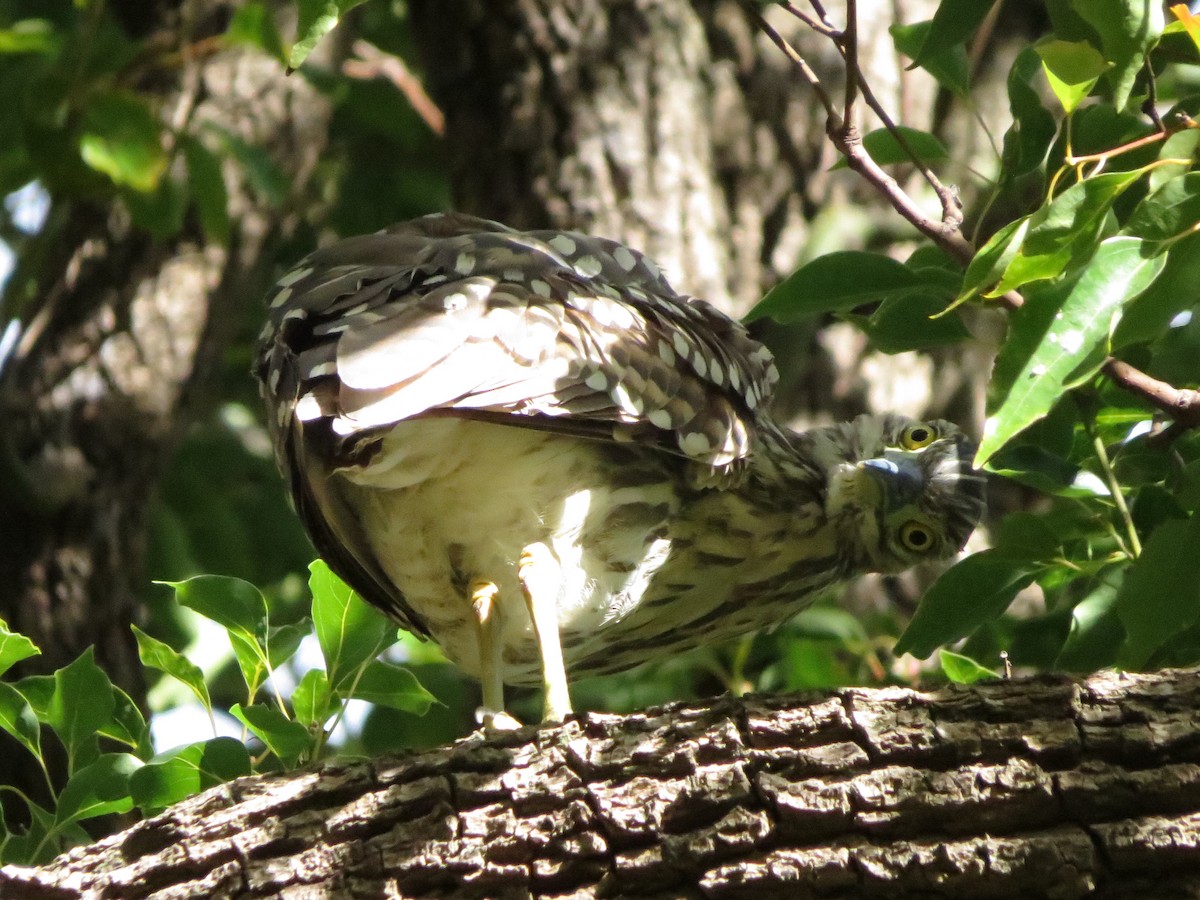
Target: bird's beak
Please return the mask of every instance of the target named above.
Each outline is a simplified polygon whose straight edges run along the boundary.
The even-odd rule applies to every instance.
[[[880,492],[883,507],[890,512],[914,503],[924,490],[925,477],[916,455],[903,451],[887,450],[883,456],[862,461],[858,464],[860,471],[869,476]]]

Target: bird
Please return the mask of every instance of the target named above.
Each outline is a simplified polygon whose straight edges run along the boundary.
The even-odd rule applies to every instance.
[[[437,213],[319,248],[286,272],[271,289],[255,363],[274,449],[293,504],[319,554],[348,585],[410,632],[435,641],[450,660],[481,681],[481,721],[496,728],[517,726],[504,707],[505,685],[542,686],[544,722],[562,721],[572,713],[567,676],[615,673],[692,648],[776,626],[824,593],[864,572],[894,572],[958,553],[985,512],[984,478],[971,466],[975,446],[953,423],[883,413],[795,432],[773,419],[769,404],[778,375],[771,352],[737,322],[703,300],[678,293],[651,258],[618,242],[572,231],[520,230],[462,213]]]

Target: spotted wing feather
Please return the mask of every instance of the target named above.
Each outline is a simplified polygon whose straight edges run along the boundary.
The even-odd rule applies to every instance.
[[[515,232],[495,223],[463,216],[438,216],[414,221],[382,233],[343,241],[306,259],[276,286],[261,364],[268,385],[280,367],[295,372],[296,395],[276,395],[304,421],[329,420],[345,454],[380,428],[422,414],[482,414],[514,424],[653,444],[719,471],[731,468],[747,456],[756,410],[766,404],[776,376],[770,354],[736,323],[702,302],[677,295],[649,259],[617,243],[561,232]]]

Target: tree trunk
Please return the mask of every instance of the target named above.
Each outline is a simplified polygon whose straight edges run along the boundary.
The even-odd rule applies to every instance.
[[[207,792],[95,845],[71,851],[42,869],[0,869],[0,895],[26,898],[138,897],[585,897],[1155,897],[1200,895],[1200,671],[1182,670],[1146,675],[1099,674],[1083,682],[1047,677],[927,691],[846,689],[828,693],[681,704],[627,716],[589,715],[563,725],[466,738],[449,748],[281,775],[247,777]]]
[[[31,276],[36,286],[17,351],[5,367],[0,396],[4,425],[0,448],[0,616],[43,650],[22,671],[49,672],[66,664],[90,645],[114,682],[140,701],[145,690],[131,626],[147,584],[143,563],[149,502],[155,481],[197,409],[211,403],[215,368],[248,303],[257,303],[270,278],[260,262],[287,222],[287,205],[274,209],[256,198],[239,166],[224,166],[234,232],[228,247],[208,242],[194,221],[169,242],[157,241],[133,224],[121,204],[108,208],[54,198],[46,230],[38,239],[48,246],[43,267]],[[191,18],[182,22],[178,3],[160,2],[140,6],[137,33],[159,33],[182,46],[183,64],[164,68],[158,91],[163,118],[184,132],[209,124],[269,153],[299,196],[326,140],[328,106],[300,77],[286,79],[279,65],[264,55],[229,49],[200,56],[187,51],[220,27],[229,11],[225,3],[187,4]],[[44,784],[39,772],[13,771],[27,755],[0,751],[0,783],[18,785],[39,797]]]

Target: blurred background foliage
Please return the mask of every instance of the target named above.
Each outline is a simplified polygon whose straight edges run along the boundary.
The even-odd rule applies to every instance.
[[[992,519],[975,548],[993,547],[936,585],[918,613],[915,598],[937,573],[870,580],[870,586],[820,603],[771,632],[573,687],[576,708],[617,712],[725,691],[778,691],[971,679],[1003,671],[1003,655],[1021,671],[1087,671],[1120,663],[1133,668],[1200,662],[1200,580],[1193,575],[1200,546],[1200,435],[1180,427],[1160,435],[1168,419],[1148,399],[1115,384],[1102,367],[1113,352],[1168,385],[1194,387],[1200,375],[1200,321],[1192,317],[1200,281],[1194,113],[1200,110],[1200,28],[1187,10],[1119,0],[1067,0],[1031,5],[943,1],[924,22],[893,28],[891,53],[929,72],[938,101],[968,109],[995,149],[965,161],[922,121],[904,121],[911,146],[925,163],[960,180],[968,234],[982,250],[966,268],[884,215],[854,234],[852,255],[818,256],[839,240],[815,225],[787,266],[817,258],[775,289],[756,314],[798,324],[795,332],[762,319],[755,326],[784,359],[805,327],[857,328],[869,349],[927,359],[941,346],[975,343],[1002,356],[987,401],[990,470],[997,472]],[[57,211],[65,201],[122,207],[134,226],[162,242],[193,225],[218,244],[231,235],[227,175],[235,168],[261,205],[287,204],[287,180],[265,149],[162,108],[149,90],[181,48],[140,28],[137,3],[59,0],[0,0],[0,235],[11,254],[0,323],[34,321],[39,302],[36,273],[53,251]],[[263,313],[257,296],[245,298],[209,404],[163,472],[150,513],[142,629],[201,661],[217,708],[243,700],[233,651],[158,584],[208,573],[232,576],[261,587],[276,625],[308,615],[307,570],[313,554],[284,498],[248,369]],[[276,4],[253,0],[238,5],[185,52],[203,54],[238,46],[295,71],[331,103],[330,142],[315,171],[315,202],[293,214],[297,226],[273,249],[275,275],[323,241],[449,207],[453,193],[442,138],[393,81],[349,76],[323,54],[337,43],[363,39],[422,78],[405,5],[398,1]],[[388,657],[409,667],[438,701],[424,716],[385,707],[360,707],[334,742],[351,754],[441,744],[473,728],[479,687],[442,661],[436,649],[403,635]],[[999,17],[1016,14],[1038,43],[1029,50],[993,63],[989,89],[1002,84],[998,106],[975,81]],[[931,197],[886,132],[875,132],[867,147],[925,202]],[[1067,358],[1048,355],[1070,339],[1045,321],[1066,308],[1085,337]],[[174,679],[165,679],[150,692],[156,714],[189,700]],[[519,718],[536,721],[540,698],[518,691],[511,706]],[[926,664],[894,647],[912,619],[900,646],[926,657],[944,643],[955,651]],[[1136,278],[1107,258],[1124,247],[1137,256]],[[300,682],[309,655],[299,652],[280,682]],[[1002,302],[1011,289],[1026,295],[1020,312]],[[0,341],[0,366],[16,336]],[[928,318],[955,302],[963,304],[943,318]],[[1035,381],[1034,398],[1015,395]],[[163,741],[195,739],[183,730]]]

